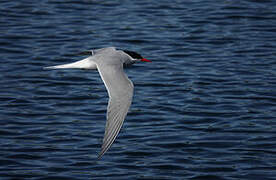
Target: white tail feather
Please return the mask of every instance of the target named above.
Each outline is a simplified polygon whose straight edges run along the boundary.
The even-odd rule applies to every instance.
[[[52,66],[44,67],[44,69],[66,69],[70,68],[85,69],[96,69],[96,64],[92,61],[88,59],[90,58],[88,58],[72,63],[67,64]]]

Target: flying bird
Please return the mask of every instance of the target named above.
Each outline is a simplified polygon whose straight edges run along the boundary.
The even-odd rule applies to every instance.
[[[108,47],[106,48],[86,51],[81,54],[89,55],[89,57],[79,61],[72,63],[54,66],[45,67],[45,69],[65,69],[69,68],[86,69],[97,69],[104,83],[108,93],[109,97],[107,112],[105,132],[101,149],[101,150],[97,158],[101,158],[104,154],[111,146],[118,134],[122,126],[122,125],[132,101],[134,87],[132,82],[126,75],[123,70],[123,67],[126,67],[140,61],[151,62],[150,60],[144,58],[139,54],[133,51],[123,50],[116,49],[115,47]]]

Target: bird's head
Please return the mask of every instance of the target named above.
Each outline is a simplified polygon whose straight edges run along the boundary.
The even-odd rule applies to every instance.
[[[133,51],[125,50],[123,50],[123,52],[130,56],[132,59],[131,60],[131,64],[132,64],[138,61],[149,62],[153,62],[149,60],[145,58],[144,58],[139,54]]]

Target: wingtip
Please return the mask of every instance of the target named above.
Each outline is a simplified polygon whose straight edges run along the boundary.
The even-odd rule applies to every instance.
[[[98,154],[97,160],[101,160],[101,157],[102,159],[103,154]]]
[[[102,149],[101,151],[98,155],[97,160],[100,160],[102,158],[106,151],[104,152]]]

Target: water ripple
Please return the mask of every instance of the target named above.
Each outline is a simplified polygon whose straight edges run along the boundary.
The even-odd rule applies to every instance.
[[[164,179],[261,179],[272,180],[276,175],[276,135],[275,63],[275,46],[276,18],[274,1],[229,1],[215,2],[199,0],[195,1],[128,1],[63,1],[57,0],[32,2],[24,1],[1,1],[0,12],[0,50],[1,54],[0,125],[0,179]],[[70,70],[52,71],[42,69],[46,66],[72,62],[84,57],[75,56],[83,50],[114,46],[139,52],[145,57],[152,60],[152,64],[140,63],[125,71],[135,84],[135,92],[133,102],[121,132],[110,150],[100,161],[95,161],[100,148],[104,131],[106,106],[108,101],[107,93],[97,71]]]

